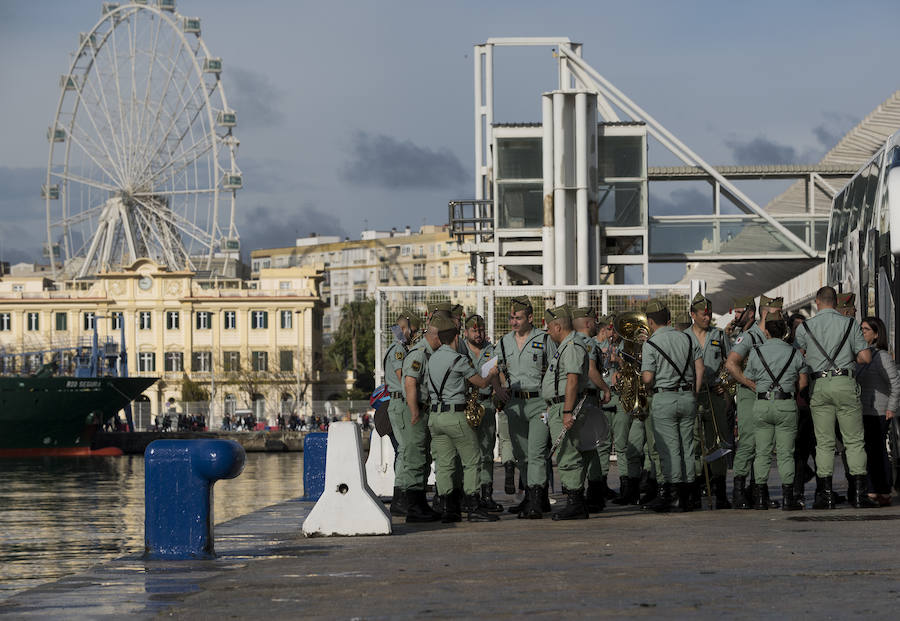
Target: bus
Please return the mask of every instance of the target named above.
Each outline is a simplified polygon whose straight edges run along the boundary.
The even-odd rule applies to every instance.
[[[829,224],[826,260],[826,278],[838,291],[856,293],[858,319],[870,315],[880,317],[887,326],[891,353],[900,352],[900,336],[897,329],[900,324],[900,287],[896,281],[900,271],[900,130],[889,137],[878,151],[852,178],[834,198]]]

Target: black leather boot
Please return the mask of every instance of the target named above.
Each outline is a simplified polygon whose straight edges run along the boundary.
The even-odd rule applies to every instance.
[[[505,493],[511,495],[515,494],[516,490],[515,481],[515,462],[511,461],[508,461],[503,464],[505,473],[504,490]]]
[[[648,485],[651,479],[650,471],[646,470],[642,470],[640,475],[639,492],[641,494],[647,494],[648,490]]]
[[[449,494],[442,496],[442,500],[443,512],[440,518],[442,523],[452,523],[461,521],[461,508],[458,501],[458,495],[452,492]]]
[[[688,489],[688,494],[689,510],[697,510],[702,509],[702,488],[701,479],[696,478],[692,483],[685,483]]]
[[[542,504],[542,497],[546,490],[543,486],[534,485],[529,487],[530,492],[528,505],[520,512],[519,517],[523,517],[527,519],[540,519],[543,517]]]
[[[608,485],[607,478],[608,477],[604,476],[601,481],[601,488],[604,494],[604,499],[610,501],[614,500],[618,498],[618,494],[612,489]]]
[[[613,504],[620,505],[625,505],[630,504],[632,479],[626,476],[620,477],[620,487],[618,497],[612,501]]]
[[[567,496],[567,503],[565,507],[552,515],[552,520],[563,520],[586,519],[589,517],[589,510],[585,503],[584,490],[580,488],[576,490],[568,490],[563,487],[563,491]]]
[[[597,480],[593,481],[589,481],[585,498],[587,510],[592,513],[596,513],[602,511],[605,507],[606,498],[601,481]]]
[[[390,506],[390,514],[393,516],[403,517],[407,515],[408,505],[408,498],[405,492],[400,490],[399,487],[393,487],[393,495]]]
[[[782,485],[782,511],[790,511],[801,510],[803,509],[803,505],[799,503],[795,495],[795,486],[792,484],[788,485]]]
[[[813,505],[813,509],[820,510],[831,509],[835,509],[835,504],[832,487],[832,476],[822,477],[816,477],[817,485],[815,493],[815,499]]]
[[[668,483],[663,483],[654,499],[648,503],[642,506],[643,509],[653,511],[659,513],[669,512],[671,510],[672,494],[672,484]]]
[[[420,523],[436,521],[440,519],[442,514],[436,512],[428,505],[424,490],[407,490],[406,492],[409,502],[406,519],[406,523]]]
[[[470,495],[466,496],[466,510],[468,514],[467,520],[471,522],[493,522],[499,520],[499,517],[488,512],[483,504],[483,499],[477,492]]]
[[[714,510],[720,510],[733,508],[731,502],[728,500],[726,479],[724,475],[719,475],[712,478],[711,485],[714,497],[714,501],[713,506]]]
[[[868,497],[867,490],[867,484],[866,475],[853,475],[853,494],[849,500],[852,506],[856,508],[874,508],[880,505]]]
[[[481,499],[481,505],[486,511],[494,513],[499,513],[503,511],[503,507],[492,499],[493,488],[492,484],[483,484],[480,489],[481,493],[480,497]]]
[[[545,483],[544,485],[540,487],[541,491],[540,498],[540,509],[543,513],[547,513],[551,512],[552,508],[549,497],[549,483]]]
[[[508,508],[508,512],[515,514],[517,514],[520,518],[524,517],[523,512],[526,512],[529,505],[531,501],[531,493],[530,488],[526,488],[524,494],[523,500],[521,502],[511,506]]]
[[[695,483],[680,483],[676,484],[678,496],[678,507],[681,512],[690,512],[694,510],[694,497]],[[697,489],[697,499],[699,502],[699,489]]]
[[[643,506],[649,504],[658,496],[659,490],[659,486],[655,479],[650,478],[647,482],[643,497],[639,498],[639,504]]]
[[[768,487],[766,483],[758,483],[754,485],[754,498],[755,500],[753,508],[757,510],[769,510],[769,500]]]
[[[751,509],[752,506],[748,497],[747,498],[746,481],[746,476],[740,475],[735,475],[733,483],[733,498],[732,500],[734,509]]]

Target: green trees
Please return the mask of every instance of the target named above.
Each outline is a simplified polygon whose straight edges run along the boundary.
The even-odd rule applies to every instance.
[[[348,368],[357,371],[356,387],[364,391],[374,389],[375,349],[374,337],[375,319],[375,303],[374,298],[346,303],[342,308],[340,325],[333,342],[327,349],[325,353],[326,358],[336,371]]]

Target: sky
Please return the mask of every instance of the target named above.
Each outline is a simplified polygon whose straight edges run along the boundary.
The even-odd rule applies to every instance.
[[[819,1],[731,3],[690,1],[564,2],[296,1],[178,0],[178,13],[202,19],[202,36],[213,55],[223,57],[223,79],[230,106],[238,112],[238,164],[244,175],[244,189],[238,195],[237,224],[244,250],[293,245],[295,238],[314,233],[358,237],[361,230],[446,223],[448,200],[474,197],[473,44],[504,36],[565,36],[584,45],[583,56],[590,64],[711,164],[815,163],[846,132],[900,86],[890,60],[896,56],[895,29],[900,20],[900,2],[878,1],[856,3]],[[81,31],[88,31],[99,19],[101,2],[90,0],[0,1],[0,259],[13,262],[39,260],[46,222],[40,193],[49,152],[44,133],[53,120],[60,84]],[[540,121],[540,94],[556,87],[556,64],[548,48],[504,48],[495,52],[495,121]],[[668,186],[651,194],[650,213],[681,213],[702,198],[701,188]],[[651,148],[650,165],[672,163],[659,148]]]

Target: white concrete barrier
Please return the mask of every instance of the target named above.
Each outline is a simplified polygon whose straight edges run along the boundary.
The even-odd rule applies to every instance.
[[[377,431],[373,429],[370,438],[370,448],[365,467],[368,486],[376,496],[385,497],[392,497],[395,478],[394,468],[395,454],[390,438],[386,436],[380,436]]]
[[[390,513],[367,485],[361,454],[361,444],[359,428],[354,422],[334,422],[329,425],[325,480],[325,490],[303,523],[302,531],[305,536],[338,536],[387,535],[392,533]]]

